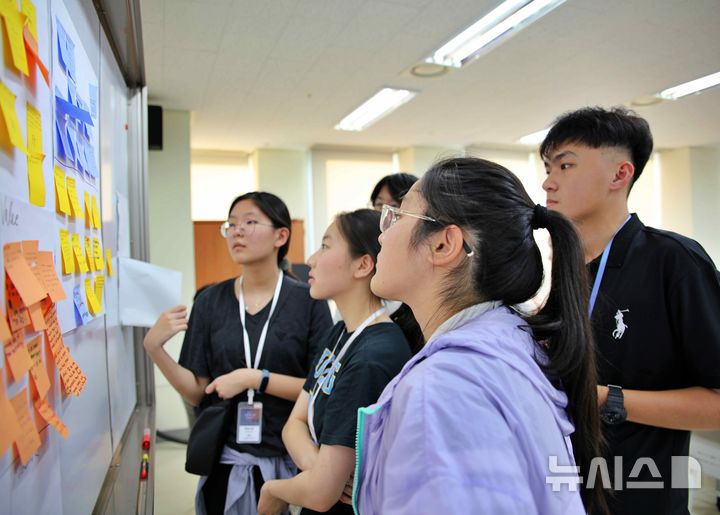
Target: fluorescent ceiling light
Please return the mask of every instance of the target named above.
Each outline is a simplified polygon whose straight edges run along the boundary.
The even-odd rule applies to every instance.
[[[532,133],[522,137],[518,141],[518,143],[529,145],[538,145],[544,140],[548,133],[550,129],[548,128]]]
[[[384,88],[353,111],[339,122],[335,127],[336,130],[355,131],[361,131],[391,112],[401,105],[412,99],[417,93],[413,91],[404,89]]]
[[[720,82],[720,72],[716,72],[716,73],[699,78],[662,91],[656,94],[656,96],[664,99],[675,100],[688,95],[693,94],[718,85]]]
[[[492,46],[509,37],[532,23],[566,1],[564,0],[506,0],[488,14],[469,27],[433,53],[426,61],[432,63],[459,68],[488,50]]]

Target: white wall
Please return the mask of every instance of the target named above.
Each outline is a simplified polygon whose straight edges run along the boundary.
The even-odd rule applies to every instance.
[[[257,190],[257,180],[248,163],[248,154],[240,153],[216,151],[193,151],[191,155],[191,189],[192,221],[210,221],[225,220],[231,203],[238,196],[244,193]]]
[[[163,151],[149,151],[148,162],[149,251],[151,263],[179,271],[183,273],[182,302],[190,306],[195,290],[193,226],[191,216],[190,175],[190,114],[186,111],[163,110]],[[158,429],[163,430],[187,427],[187,417],[181,398],[156,367],[155,371],[156,395],[156,421]],[[170,340],[164,347],[174,358],[178,358],[182,340],[182,333]]]

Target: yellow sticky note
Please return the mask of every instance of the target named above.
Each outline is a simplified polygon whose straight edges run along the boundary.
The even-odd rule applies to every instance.
[[[23,139],[18,118],[15,108],[15,103],[16,97],[7,87],[3,82],[0,82],[0,106],[12,145],[16,147],[23,152],[27,152]]]
[[[111,251],[108,247],[106,250],[106,261],[107,275],[110,277],[114,276],[113,275],[112,260]]]
[[[56,196],[56,211],[59,213],[70,214],[70,207],[66,187],[66,179],[64,171],[56,165],[54,169],[54,180]]]
[[[23,30],[26,20],[26,15],[14,9],[9,8],[5,6],[0,12],[4,18],[8,41],[10,45],[11,54],[14,66],[25,75],[29,75],[29,71],[23,36]]]
[[[92,244],[92,239],[89,237],[85,237],[84,243],[85,249],[85,253],[88,265],[93,272],[96,271],[95,260],[93,255]]]
[[[101,310],[99,302],[95,296],[95,293],[92,284],[92,279],[87,278],[89,279],[85,279],[85,290],[87,301],[88,308],[91,314],[94,315],[98,314]]]
[[[28,103],[26,105],[27,137],[27,148],[28,154],[36,156],[43,154],[42,143],[42,133],[41,114],[35,107]]]
[[[29,0],[21,0],[21,11],[26,17],[25,24],[28,28],[36,41],[38,39],[37,28],[37,19],[35,7],[33,3]]]
[[[85,228],[91,228],[92,224],[91,206],[90,195],[88,191],[84,191],[84,208]]]
[[[42,159],[31,155],[28,155],[27,159],[28,171],[29,200],[31,204],[42,207],[45,206],[45,186],[42,165]]]
[[[67,189],[67,195],[69,199],[72,215],[76,219],[82,216],[81,210],[77,194],[76,183],[75,178],[68,176],[66,177]]]
[[[93,238],[93,253],[95,264],[95,269],[99,271],[103,270],[105,266],[103,258],[102,248],[97,238]]]
[[[97,300],[102,308],[102,296],[104,285],[105,279],[104,275],[98,275],[95,280],[94,292]]]
[[[86,259],[81,246],[79,236],[78,234],[72,234],[72,246],[74,253],[76,263],[81,272],[84,273],[88,272],[89,270]]]
[[[92,199],[92,226],[97,229],[101,229],[101,219],[99,213],[97,199],[93,194]]]
[[[75,268],[73,258],[73,250],[71,241],[68,230],[60,229],[60,238],[63,269],[63,274],[71,274],[75,272]]]

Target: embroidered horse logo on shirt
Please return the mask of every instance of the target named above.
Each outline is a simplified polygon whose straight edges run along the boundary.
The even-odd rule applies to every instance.
[[[629,308],[624,310],[618,310],[614,317],[616,324],[616,328],[611,335],[616,339],[621,339],[623,336],[625,331],[628,327],[624,322],[623,312],[629,312]]]

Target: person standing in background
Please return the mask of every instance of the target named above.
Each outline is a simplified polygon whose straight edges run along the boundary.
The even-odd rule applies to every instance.
[[[580,234],[589,277],[593,286],[588,309],[596,342],[599,373],[598,400],[603,432],[608,445],[607,462],[613,493],[610,497],[611,512],[617,515],[642,513],[688,515],[688,461],[690,430],[720,429],[720,284],[716,267],[699,243],[679,234],[647,227],[628,208],[628,196],[652,153],[653,141],[648,122],[625,108],[588,107],[564,114],[556,120],[539,149],[548,175],[542,186],[547,195],[547,208],[571,218]]]
[[[382,178],[375,186],[371,194],[371,202],[372,208],[378,211],[382,210],[383,205],[387,204],[398,208],[404,196],[410,188],[418,179],[415,175],[400,172],[388,175]]]

